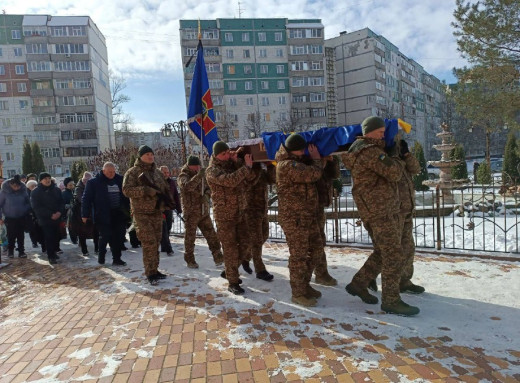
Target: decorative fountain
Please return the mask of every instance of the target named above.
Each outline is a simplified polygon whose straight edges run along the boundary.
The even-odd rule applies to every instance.
[[[453,188],[459,187],[469,181],[466,179],[453,180],[451,177],[451,169],[462,162],[461,160],[451,160],[449,154],[457,145],[454,141],[453,137],[454,135],[450,130],[449,126],[445,122],[440,125],[442,131],[435,136],[440,137],[441,141],[441,145],[433,145],[433,148],[441,152],[441,160],[437,161],[428,161],[429,164],[440,169],[439,180],[431,180],[423,181],[423,184],[428,186],[435,187],[439,185],[442,192],[444,203],[451,204],[455,203],[452,191]]]

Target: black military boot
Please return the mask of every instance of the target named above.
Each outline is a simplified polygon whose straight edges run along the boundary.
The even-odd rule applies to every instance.
[[[407,292],[409,293],[416,294],[420,294],[424,292],[425,292],[425,288],[421,286],[413,284],[411,281],[408,281],[407,283],[401,286],[400,287],[400,292],[403,293]]]
[[[272,281],[274,277],[274,276],[265,270],[256,274],[256,278],[261,279],[265,281]]]
[[[378,302],[378,298],[374,296],[369,293],[367,288],[361,288],[357,286],[352,283],[349,283],[345,288],[347,292],[351,295],[360,297],[362,301],[368,304],[377,304]]]
[[[242,266],[243,270],[247,272],[248,274],[252,274],[253,271],[252,270],[249,264],[249,261],[242,261]]]
[[[378,286],[377,283],[375,279],[371,280],[368,286],[369,289],[375,292],[379,291],[378,290]]]
[[[229,284],[228,288],[229,289],[227,290],[236,295],[241,295],[245,293],[245,290],[238,284]]]
[[[407,304],[401,300],[393,304],[382,304],[381,309],[387,313],[389,313],[404,316],[412,316],[417,315],[420,311],[419,307],[412,306]]]
[[[221,275],[222,278],[227,279],[225,271],[226,270],[222,271],[220,275]],[[243,282],[239,277],[238,282],[238,284],[242,284]]]

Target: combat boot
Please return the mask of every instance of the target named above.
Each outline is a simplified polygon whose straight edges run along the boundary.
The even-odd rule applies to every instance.
[[[196,261],[190,261],[192,262],[187,262],[187,267],[190,268],[194,269],[198,269],[199,267],[198,263],[194,262]]]
[[[261,271],[256,274],[256,278],[261,279],[265,281],[269,281],[273,280],[274,276],[265,270]]]
[[[297,296],[292,296],[291,300],[293,303],[301,305],[307,307],[313,307],[317,305],[317,301],[316,298],[311,297],[301,296],[295,297]]]
[[[375,279],[371,280],[368,286],[369,289],[375,292],[379,291],[378,290],[378,286],[377,283]]]
[[[393,304],[381,304],[381,309],[387,313],[405,316],[412,316],[418,314],[420,311],[419,307],[411,306],[407,304],[401,300],[399,300],[399,301]]]
[[[229,284],[228,288],[229,289],[227,290],[236,295],[241,295],[245,293],[245,290],[238,284]]]
[[[227,279],[226,275],[225,270],[221,272],[220,276],[225,279]],[[243,282],[239,277],[238,282],[238,284],[242,284]]]
[[[309,298],[319,298],[323,295],[322,294],[319,290],[314,289],[312,286],[309,285],[306,287],[306,291],[305,296]]]
[[[215,266],[219,266],[223,264],[224,262],[223,254],[219,251],[220,252],[216,253],[213,255]]]
[[[367,288],[361,288],[357,286],[352,283],[349,283],[345,288],[347,292],[351,295],[360,297],[362,301],[368,304],[377,304],[378,302],[378,298],[374,296],[369,293]]]
[[[404,285],[400,286],[400,292],[402,293],[407,292],[415,294],[420,294],[424,292],[425,292],[425,288],[421,286],[413,284],[411,281],[409,281]]]
[[[242,261],[242,266],[243,270],[247,272],[248,274],[252,274],[253,271],[252,270],[250,266],[249,261]]]
[[[315,283],[318,284],[326,286],[336,286],[337,284],[337,280],[331,276],[330,275],[327,270],[323,275],[318,276],[317,274],[315,277]]]

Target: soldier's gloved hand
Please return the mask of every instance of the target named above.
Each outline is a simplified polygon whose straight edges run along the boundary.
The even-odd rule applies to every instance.
[[[410,152],[409,149],[408,143],[405,140],[401,139],[399,143],[400,151],[400,156],[403,157],[408,153]]]
[[[399,154],[399,150],[397,145],[395,143],[393,146],[385,148],[385,150],[389,157],[390,156],[397,156]]]
[[[198,171],[198,175],[201,177],[204,177],[205,175],[205,173],[206,169],[204,168],[200,168],[199,173]]]
[[[157,190],[151,187],[147,186],[145,186],[144,193],[145,191],[145,195],[152,197],[156,195],[157,194]]]

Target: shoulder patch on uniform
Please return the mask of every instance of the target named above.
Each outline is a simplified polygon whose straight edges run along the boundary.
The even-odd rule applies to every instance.
[[[392,161],[385,153],[379,155],[379,160],[383,162],[384,165],[388,166],[392,166],[393,162]]]
[[[298,166],[299,162],[295,161],[292,161],[292,167],[297,167]]]
[[[380,154],[379,159],[379,160],[384,161],[384,160],[386,156],[386,154]]]

